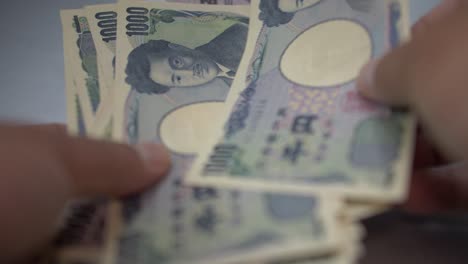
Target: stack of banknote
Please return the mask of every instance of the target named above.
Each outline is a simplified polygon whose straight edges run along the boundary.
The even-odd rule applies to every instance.
[[[410,113],[393,110],[366,100],[355,89],[355,79],[365,63],[408,38],[408,6],[406,0],[214,0],[140,1],[134,0],[61,11],[63,29],[69,132],[77,135],[129,143],[150,142],[164,144],[172,153],[172,169],[164,181],[145,192],[121,200],[77,201],[70,205],[63,227],[55,242],[52,260],[56,263],[105,263],[134,264],[165,263],[306,263],[315,264],[356,263],[366,250],[360,245],[365,232],[358,221],[379,213],[406,198],[413,149],[414,121]]]

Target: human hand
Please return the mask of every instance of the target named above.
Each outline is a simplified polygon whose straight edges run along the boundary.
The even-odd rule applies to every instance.
[[[358,89],[368,98],[395,106],[409,107],[419,118],[422,128],[417,141],[415,163],[409,199],[405,206],[412,211],[423,213],[452,209],[468,208],[468,116],[468,34],[468,2],[461,0],[446,0],[414,26],[412,39],[403,45],[364,67],[357,82]]]
[[[157,145],[140,145],[134,148],[126,145],[68,136],[65,127],[59,125],[33,126],[0,125],[0,210],[3,214],[0,218],[0,263],[10,263],[19,258],[26,257],[38,250],[51,239],[58,226],[66,202],[74,198],[117,197],[124,196],[139,191],[161,179],[170,167],[170,158],[164,147]]]

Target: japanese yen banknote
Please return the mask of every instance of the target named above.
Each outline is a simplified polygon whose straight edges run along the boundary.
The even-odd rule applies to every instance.
[[[172,167],[166,178],[150,189],[117,202],[102,200],[73,204],[55,244],[57,250],[51,263],[97,263],[101,264],[160,263],[286,263],[337,264],[354,263],[362,253],[360,242],[364,233],[355,220],[381,213],[392,203],[402,200],[406,192],[413,140],[414,122],[410,114],[381,106],[359,97],[354,82],[360,69],[365,63],[408,38],[408,8],[405,0],[168,0],[167,4],[160,0],[125,0],[115,4],[88,6],[82,9],[62,11],[68,122],[69,131],[75,134],[133,143],[150,142],[164,144],[171,153]]]
[[[354,81],[361,67],[372,58],[379,55],[406,38],[408,27],[408,10],[406,1],[400,0],[371,1],[349,0],[345,1],[339,0],[281,1],[257,0],[252,2],[251,29],[257,33],[250,35],[249,44],[226,104],[227,110],[224,125],[210,135],[210,142],[205,142],[187,178],[189,184],[306,194],[341,194],[348,198],[357,200],[372,199],[380,202],[399,201],[405,197],[412,151],[414,123],[411,115],[374,104],[360,97],[356,90]]]
[[[124,221],[116,251],[118,263],[224,263],[273,260],[295,256],[305,256],[337,251],[339,247],[337,236],[337,213],[340,206],[338,200],[267,193],[183,186],[183,179],[199,148],[209,138],[211,126],[219,120],[223,103],[234,79],[247,41],[249,19],[248,7],[185,5],[153,3],[122,2],[119,6],[116,81],[114,113],[114,136],[133,144],[139,142],[155,142],[164,144],[172,153],[172,171],[160,184],[147,192],[125,200],[123,204],[123,217]]]
[[[89,28],[89,25],[85,10],[81,9],[65,10],[61,12],[62,25],[64,34],[64,51],[68,61],[66,72],[69,72],[69,79],[73,78],[71,83],[73,83],[80,105],[80,111],[83,115],[83,120],[85,127],[90,128],[94,121],[94,117],[100,105],[103,93],[105,95],[104,87],[99,86],[99,74],[97,62],[97,54],[93,39],[93,36]]]
[[[97,52],[97,57],[99,77],[99,85],[111,90],[114,85],[115,73],[115,64],[116,42],[117,37],[116,33],[117,29],[117,17],[116,6],[112,4],[107,5],[103,5],[89,6],[85,8],[86,16],[87,16],[90,30],[92,32],[93,38]]]

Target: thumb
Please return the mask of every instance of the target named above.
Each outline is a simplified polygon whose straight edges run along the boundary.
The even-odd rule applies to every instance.
[[[357,87],[363,94],[371,99],[396,106],[409,106],[417,109],[419,103],[424,103],[432,93],[438,92],[443,89],[433,90],[441,85],[447,86],[447,76],[453,75],[453,66],[463,57],[462,51],[466,49],[463,43],[465,39],[459,34],[466,31],[466,12],[467,6],[465,1],[453,0],[445,0],[436,8],[418,22],[413,29],[413,35],[411,40],[381,57],[368,63],[362,70],[357,80]]]
[[[0,210],[7,213],[0,218],[0,247],[2,251],[0,255],[0,263],[11,263],[10,259],[27,255],[44,244],[52,235],[67,200],[71,198],[92,198],[96,196],[121,196],[136,192],[160,180],[169,168],[170,164],[168,152],[160,145],[144,145],[133,147],[126,145],[72,137],[67,134],[65,128],[57,125],[35,126],[0,125],[0,203]],[[34,218],[34,224],[30,223]]]
[[[159,181],[166,173],[170,166],[170,156],[164,146],[153,144],[141,144],[134,146],[85,138],[80,138],[68,135],[64,126],[58,125],[44,125],[40,126],[0,126],[0,135],[17,143],[13,146],[17,149],[29,149],[29,154],[37,159],[46,159],[62,172],[62,176],[69,182],[70,194],[74,197],[113,196],[123,196],[139,191],[148,186]],[[29,162],[25,158],[24,163]]]
[[[463,114],[467,112],[466,101],[468,93],[466,86],[468,79],[466,72],[468,53],[468,38],[465,33],[468,29],[468,16],[466,16],[468,4],[460,5],[449,14],[437,19],[430,24],[430,28],[414,35],[410,41],[365,66],[356,82],[357,88],[367,97],[373,100],[394,106],[407,107],[414,112],[438,148],[447,158],[455,160],[468,158],[468,142],[466,138],[468,116]]]
[[[361,93],[370,99],[395,106],[408,106],[410,99],[411,77],[409,73],[411,63],[410,59],[414,44],[410,42],[392,51],[380,58],[371,61],[363,67],[356,83],[357,87]]]
[[[162,145],[150,144],[142,144],[134,146],[127,145],[81,138],[74,138],[70,137],[59,143],[58,148],[66,171],[70,177],[73,195],[86,197],[99,195],[114,196],[124,196],[141,190],[146,187],[159,181],[166,173],[170,166],[170,158],[167,150]]]

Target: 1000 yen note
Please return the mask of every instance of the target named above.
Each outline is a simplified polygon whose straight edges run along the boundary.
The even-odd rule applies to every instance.
[[[324,253],[337,249],[336,214],[340,206],[336,199],[293,197],[272,194],[217,190],[212,188],[190,188],[182,185],[183,178],[196,154],[197,150],[210,136],[211,126],[216,123],[222,111],[223,103],[235,75],[245,47],[248,31],[248,7],[211,6],[146,3],[132,3],[119,5],[118,37],[117,83],[115,103],[114,135],[130,143],[147,142],[163,143],[172,153],[172,169],[167,177],[157,186],[144,193],[123,201],[123,229],[115,252],[120,263],[214,263],[269,260],[281,257]]]
[[[124,227],[119,240],[115,258],[123,263],[254,263],[310,256],[319,256],[327,254],[338,254],[344,234],[337,234],[338,228],[336,221],[337,207],[325,199],[317,199],[306,197],[261,193],[235,191],[231,192],[207,188],[189,188],[180,186],[180,174],[172,173],[169,179],[162,183],[158,189],[154,189],[143,195],[124,201]]]
[[[100,200],[78,201],[71,202],[66,211],[63,227],[56,237],[52,246],[52,251],[48,256],[52,263],[98,263],[105,264],[107,260],[114,241],[113,231],[120,227],[121,219],[113,217],[121,212],[120,204],[114,201],[107,199]]]
[[[114,85],[115,73],[115,69],[117,34],[117,8],[115,4],[108,4],[106,5],[98,5],[88,6],[85,8],[87,17],[89,22],[89,27],[92,34],[96,49],[98,66],[102,75],[99,76],[99,82],[100,86],[106,87],[107,90],[111,89]]]
[[[115,92],[114,103],[115,121],[114,134],[117,139],[126,140],[132,143],[143,136],[162,138],[166,136],[165,142],[171,148],[180,153],[195,153],[196,144],[202,144],[209,136],[208,126],[216,123],[226,95],[234,78],[245,47],[248,31],[248,7],[211,6],[158,3],[135,3],[127,9],[120,9],[124,16],[119,18],[119,29],[116,83],[118,86]],[[176,129],[169,123],[160,129],[158,123],[153,121],[164,117],[176,108],[179,113],[187,112],[197,119],[186,124],[190,130]],[[140,113],[151,112],[153,122],[141,122]],[[176,8],[188,10],[187,12],[174,10]],[[176,118],[176,114],[171,122],[181,120]],[[145,131],[151,131],[151,135],[145,135]],[[145,126],[151,126],[149,130],[144,130]],[[136,106],[145,106],[140,110]],[[198,127],[204,131],[195,131]],[[158,137],[154,136],[154,132],[158,132]],[[197,137],[203,133],[203,138]]]
[[[68,62],[70,65],[77,93],[79,97],[86,127],[90,128],[94,120],[94,116],[97,111],[100,104],[103,93],[102,89],[99,85],[98,69],[96,55],[97,57],[95,46],[93,41],[85,11],[81,9],[74,10],[62,10],[61,14],[64,38],[64,49],[65,53],[69,58]]]
[[[67,102],[67,128],[70,133],[81,136],[89,136],[94,118],[93,105],[100,101],[97,83],[96,66],[95,58],[96,54],[85,15],[83,10],[62,10],[61,15],[63,26],[65,74]],[[66,260],[73,259],[77,252],[88,252],[82,256],[87,257],[89,252],[98,252],[102,249],[107,238],[107,229],[109,222],[107,215],[110,208],[108,201],[90,201],[88,202],[74,202],[68,206],[63,226],[56,238],[53,245],[53,257],[60,263]]]
[[[406,36],[408,28],[408,16],[407,3],[403,0],[369,1],[356,0],[298,1],[278,0],[252,0],[251,26],[259,29],[258,34],[248,41],[255,43],[246,53],[227,102],[230,111],[223,126],[219,126],[218,133],[213,132],[214,141],[204,145],[202,151],[191,170],[187,180],[189,184],[308,194],[342,194],[351,199],[384,202],[399,201],[405,197],[413,143],[414,121],[410,114],[390,110],[361,98],[356,90],[354,81],[361,67],[370,59],[381,54]]]
[[[109,4],[107,5],[103,5],[87,6],[86,9],[88,19],[91,32],[92,32],[97,52],[98,66],[100,69],[100,76],[99,80],[100,86],[106,86],[107,94],[105,98],[102,102],[95,118],[92,129],[90,131],[90,136],[101,138],[111,139],[111,128],[109,131],[109,121],[112,125],[113,105],[114,96],[113,92],[115,76],[116,58],[117,30],[117,5],[113,4]]]
[[[64,48],[64,63],[65,83],[66,105],[67,127],[68,132],[74,135],[86,135],[87,129],[84,120],[80,99],[78,95],[75,80],[73,74],[72,63],[70,57]],[[67,37],[64,33],[64,47],[67,41],[66,36]]]
[[[359,225],[355,223],[345,223],[344,226],[340,227],[342,231],[340,233],[345,239],[342,244],[339,251],[333,254],[329,254],[313,258],[292,259],[284,261],[275,261],[268,264],[351,264],[358,263],[358,259],[362,256],[362,251],[361,241],[363,234]]]

